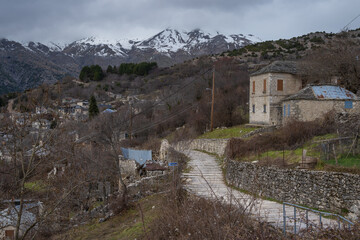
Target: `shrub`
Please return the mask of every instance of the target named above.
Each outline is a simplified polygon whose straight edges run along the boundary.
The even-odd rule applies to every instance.
[[[259,134],[248,140],[240,139],[231,139],[227,147],[226,153],[229,158],[240,158],[248,155],[255,154],[259,154],[271,150],[295,149],[315,136],[322,135],[333,132],[335,124],[333,119],[330,114],[325,116],[323,120],[321,121],[303,122],[294,120],[288,123],[284,126],[275,132],[271,133]]]

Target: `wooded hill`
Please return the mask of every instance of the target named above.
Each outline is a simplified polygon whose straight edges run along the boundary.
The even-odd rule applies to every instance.
[[[54,85],[43,85],[38,88],[21,93],[14,101],[14,109],[20,111],[31,111],[37,104],[50,104],[64,97],[70,97],[89,100],[91,95],[95,95],[98,101],[112,101],[108,93],[121,94],[124,98],[135,95],[138,100],[133,104],[140,112],[151,107],[146,113],[135,117],[134,124],[140,126],[146,122],[154,123],[164,120],[141,133],[145,138],[151,134],[162,137],[167,136],[175,129],[182,126],[192,126],[187,129],[188,137],[195,136],[209,128],[210,118],[211,87],[213,66],[215,66],[215,108],[214,127],[229,126],[246,123],[248,111],[248,88],[249,74],[268,64],[273,60],[296,60],[298,64],[298,73],[302,76],[304,85],[310,83],[329,82],[332,76],[338,76],[342,85],[356,93],[359,88],[360,72],[358,58],[360,51],[358,45],[360,37],[360,30],[356,30],[337,34],[314,33],[287,40],[270,41],[247,46],[237,50],[217,55],[200,57],[170,67],[158,68],[155,63],[127,64],[122,64],[118,66],[109,66],[106,71],[98,66],[85,67],[84,74],[80,74],[80,78],[86,81],[82,84],[76,83],[69,77]],[[129,102],[123,101],[116,104],[119,111],[127,111]],[[7,99],[15,97],[12,95],[2,96],[2,105],[6,104]],[[25,107],[30,100],[32,107]],[[171,119],[165,120],[169,115]]]

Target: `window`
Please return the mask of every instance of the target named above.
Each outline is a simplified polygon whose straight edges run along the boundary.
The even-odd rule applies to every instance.
[[[277,91],[283,91],[283,80],[277,80]]]
[[[288,116],[290,116],[290,104],[288,104]]]
[[[255,81],[253,81],[253,87],[252,85],[253,89],[252,92],[254,95],[255,91]]]
[[[266,79],[264,79],[263,82],[263,93],[266,93]]]
[[[255,105],[252,105],[252,112],[255,113]]]
[[[266,104],[264,104],[263,107],[263,112],[266,113]]]
[[[286,105],[284,105],[283,110],[283,116],[286,117]]]
[[[345,101],[345,109],[352,109],[353,107],[353,102],[351,101]]]

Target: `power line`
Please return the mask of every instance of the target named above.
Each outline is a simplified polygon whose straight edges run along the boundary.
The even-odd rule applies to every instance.
[[[153,128],[153,127],[165,122],[179,115],[196,106],[198,105],[196,104],[194,105],[192,105],[184,109],[179,112],[173,113],[168,115],[168,116],[149,125],[138,129],[134,131],[133,132],[133,133],[137,133],[142,132],[149,129]]]
[[[193,80],[188,83],[184,85],[180,88],[178,89],[174,92],[162,99],[158,101],[151,106],[144,110],[132,116],[132,118],[133,120],[136,116],[147,113],[148,112],[155,107],[166,100],[177,94],[193,83],[198,79],[196,78],[193,79]],[[198,75],[204,75],[209,72],[213,70],[211,69],[213,68],[209,69],[203,73],[197,74]],[[130,120],[131,122],[131,119],[127,119],[120,123],[120,125],[123,125]]]
[[[358,15],[353,19],[346,25],[343,27],[342,31],[346,31],[348,26],[353,22],[359,17],[360,17],[360,14]]]
[[[195,79],[186,84],[176,91],[164,98],[154,104],[150,107],[145,110],[142,111],[134,115],[133,118],[137,116],[138,115],[139,115],[143,114],[147,112],[151,109],[173,96],[178,93],[197,80],[196,77]],[[200,75],[204,75],[212,70],[213,69],[210,69],[205,72]]]

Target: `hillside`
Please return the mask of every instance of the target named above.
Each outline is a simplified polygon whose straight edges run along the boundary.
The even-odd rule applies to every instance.
[[[0,94],[16,91],[20,91],[40,85],[42,83],[54,83],[60,80],[67,75],[77,77],[82,67],[86,65],[98,64],[104,68],[110,65],[118,65],[124,62],[139,62],[148,61],[157,62],[160,67],[170,66],[200,56],[220,53],[226,50],[239,48],[252,43],[259,41],[256,37],[250,35],[236,34],[226,35],[219,33],[209,34],[198,29],[188,32],[183,32],[173,29],[165,29],[165,30],[145,40],[109,40],[96,37],[91,37],[83,39],[67,44],[60,44],[50,43],[46,44],[30,42],[26,43],[21,43],[5,39],[0,39]]]

